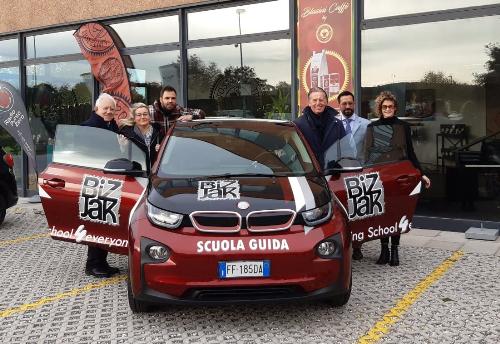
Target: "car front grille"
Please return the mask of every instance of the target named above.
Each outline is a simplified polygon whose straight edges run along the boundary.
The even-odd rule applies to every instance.
[[[235,212],[225,211],[198,211],[190,214],[190,218],[193,225],[197,230],[202,232],[217,233],[233,233],[238,232],[241,228],[242,220],[241,215]]]
[[[247,229],[251,232],[268,232],[285,230],[290,228],[293,223],[296,216],[296,212],[292,210],[288,209],[278,209],[276,210],[267,210],[250,212],[246,217],[247,225]]]

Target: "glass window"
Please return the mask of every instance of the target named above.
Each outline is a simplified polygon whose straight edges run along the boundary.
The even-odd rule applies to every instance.
[[[155,18],[130,22],[109,25],[114,29],[121,39],[125,47],[134,47],[138,46],[158,44],[175,42],[179,41],[179,29],[178,16],[169,16],[167,17]]]
[[[0,81],[4,81],[9,83],[18,89],[19,89],[19,68],[17,67],[8,67],[6,68],[0,68]]]
[[[255,174],[298,176],[314,172],[314,167],[304,145],[293,125],[266,121],[232,121],[222,122],[218,121],[189,126],[177,126],[169,141],[160,166],[159,175],[171,177],[201,176]]]
[[[114,159],[125,158],[131,161],[135,161],[139,163],[144,171],[146,168],[146,160],[145,153],[134,144],[128,141],[124,142],[119,140],[117,134],[111,131],[98,128],[77,126],[73,125],[58,125],[56,135],[53,156],[53,161],[59,163],[98,169],[103,169],[107,162]]]
[[[281,40],[221,46],[191,49],[188,52],[188,106],[203,109],[208,115],[217,116],[248,117],[286,119],[290,118],[291,48],[289,39]]]
[[[87,61],[76,61],[26,66],[27,85],[26,94],[26,103],[35,145],[37,164],[41,172],[52,159],[53,141],[57,124],[79,124],[88,118],[92,110],[92,87],[93,83],[89,65]],[[36,191],[36,178],[30,174],[29,188]]]
[[[133,102],[143,102],[147,104],[152,104],[155,100],[159,98],[159,94],[162,87],[169,84],[179,91],[180,80],[179,51],[169,51],[156,53],[124,56],[131,84]]]
[[[277,0],[262,3],[224,8],[207,11],[188,13],[188,34],[189,40],[201,39],[226,36],[234,36],[242,34],[249,34],[272,31],[285,30],[289,28],[289,0]]]
[[[494,4],[498,4],[498,0],[442,0],[438,1],[434,0],[407,0],[403,1],[397,0],[364,0],[364,13],[365,19],[407,14],[450,9],[483,5]]]
[[[74,30],[68,31],[54,33],[31,36],[26,37],[26,42],[27,58],[38,58],[50,56],[54,56],[68,54],[79,53],[80,49],[76,40],[73,36]]]
[[[18,60],[18,40],[16,39],[8,39],[4,40],[0,40],[0,62],[10,61],[14,60]]]
[[[500,16],[486,17],[368,30],[362,32],[362,114],[374,117],[374,99],[381,90],[388,90],[394,93],[398,101],[397,115],[410,123],[415,152],[425,172],[434,180],[432,189],[425,192],[419,206],[420,214],[456,217],[486,218],[500,220],[500,214],[497,209],[500,205],[500,168],[476,167],[460,168],[466,165],[486,165],[492,163],[482,155],[487,136],[500,132],[500,104],[498,96],[500,92],[500,43],[498,39],[500,24]]]

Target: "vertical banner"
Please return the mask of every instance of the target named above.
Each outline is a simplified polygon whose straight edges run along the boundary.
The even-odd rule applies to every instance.
[[[115,41],[112,37],[109,31],[102,25],[98,23],[88,23],[81,26],[74,34],[82,53],[91,65],[92,75],[102,84],[102,91],[111,95],[115,98],[117,105],[115,117],[116,121],[128,117],[131,100],[131,95],[129,79],[122,57],[118,49],[121,43],[116,34]]]
[[[25,105],[19,92],[10,84],[0,80],[0,125],[11,135],[27,155],[29,160],[36,172],[37,170],[33,138]]]
[[[352,68],[354,59],[354,44],[353,1],[317,0],[298,0],[298,48],[299,88],[299,109],[307,106],[307,94],[310,88],[318,86],[322,88],[327,92],[330,106],[338,108],[337,95],[341,92],[347,90],[352,92],[354,87],[353,82]]]

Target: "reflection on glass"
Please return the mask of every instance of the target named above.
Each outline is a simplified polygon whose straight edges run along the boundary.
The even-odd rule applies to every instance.
[[[179,91],[180,79],[179,56],[179,51],[168,51],[159,53],[143,54],[127,56],[125,58],[128,68],[129,78],[131,83],[132,93],[132,102],[142,102],[148,104],[152,104],[154,100],[158,99],[161,88],[166,85],[170,85]]]
[[[53,140],[57,124],[79,124],[88,118],[92,110],[91,98],[92,80],[89,64],[85,61],[76,61],[26,66],[27,85],[26,94],[26,104],[35,145],[38,168],[41,172],[52,159]],[[29,189],[36,189],[36,179],[30,174]]]
[[[188,13],[188,34],[190,40],[227,36],[235,36],[241,34],[249,34],[281,30],[287,30],[289,27],[289,0],[277,0],[262,3],[224,8],[207,11]]]
[[[53,155],[53,162],[78,166],[96,169],[103,169],[108,161],[121,158],[125,158],[129,160],[138,162],[143,170],[146,170],[146,154],[133,143],[120,141],[117,134],[111,131],[98,128],[77,126],[73,125],[59,125],[57,128],[55,144]]]
[[[175,42],[179,41],[179,29],[178,16],[173,16],[163,17],[109,25],[116,31],[116,32],[121,39],[125,47],[131,47],[167,43]]]
[[[397,115],[410,123],[413,143],[418,159],[423,166],[424,173],[431,177],[434,186],[432,192],[423,193],[418,213],[433,216],[483,218],[500,220],[500,213],[496,210],[500,205],[500,170],[487,167],[462,168],[464,164],[489,165],[482,152],[490,134],[500,133],[500,103],[497,98],[500,91],[500,45],[498,40],[499,16],[486,17],[370,30],[363,31],[362,43],[362,114],[375,117],[375,98],[381,90],[388,90],[396,95],[398,103]],[[471,142],[477,144],[468,147]]]
[[[366,19],[414,13],[419,13],[431,11],[442,10],[466,7],[493,4],[498,4],[498,0],[454,0],[450,1],[422,0],[407,0],[403,1],[397,0],[368,0],[364,2],[364,15]]]
[[[60,32],[26,37],[26,42],[27,58],[37,58],[67,54],[79,53],[80,49],[76,40],[73,36],[74,30]]]
[[[0,40],[0,62],[16,60],[18,59],[18,40],[16,39],[7,39],[5,40]]]
[[[287,176],[303,176],[314,171],[312,161],[303,143],[293,125],[285,125],[269,122],[232,121],[224,122],[215,122],[203,123],[190,127],[177,127],[171,137],[162,158],[158,174],[162,177],[183,178],[190,176],[211,176],[224,174],[235,175],[250,175],[261,174]]]
[[[244,44],[241,57],[239,46],[231,45],[192,49],[188,50],[188,106],[196,108],[201,108],[210,116],[250,117],[283,119],[290,119],[290,86],[290,71],[291,65],[290,40],[281,40]]]
[[[7,68],[0,68],[0,80],[3,81],[10,83],[10,84],[19,89],[19,68],[17,67],[9,67]]]

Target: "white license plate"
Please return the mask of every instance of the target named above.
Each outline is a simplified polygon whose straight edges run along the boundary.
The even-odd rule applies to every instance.
[[[226,278],[251,277],[270,277],[270,260],[265,260],[263,261],[241,261],[223,262],[219,262],[218,269],[219,278],[225,279]]]

